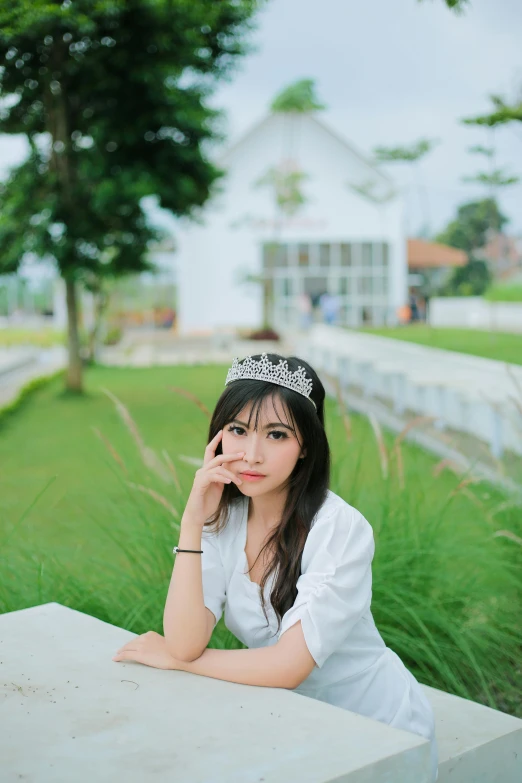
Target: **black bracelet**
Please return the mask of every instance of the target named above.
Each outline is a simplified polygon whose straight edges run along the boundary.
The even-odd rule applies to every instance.
[[[177,545],[173,549],[173,553],[177,554],[179,552],[187,552],[200,553],[204,553],[202,552],[204,551],[200,550],[180,549]]]

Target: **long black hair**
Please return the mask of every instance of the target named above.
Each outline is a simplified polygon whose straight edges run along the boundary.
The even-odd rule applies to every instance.
[[[327,496],[330,478],[330,451],[324,425],[324,411],[325,389],[316,372],[307,362],[294,356],[286,357],[269,352],[267,358],[276,366],[282,358],[287,360],[289,372],[295,372],[300,365],[305,369],[307,378],[312,378],[312,390],[310,396],[316,407],[300,393],[271,382],[251,379],[238,379],[226,386],[216,404],[209,427],[208,442],[212,440],[221,429],[234,420],[247,404],[252,403],[248,426],[255,415],[255,430],[258,426],[260,410],[265,399],[276,398],[280,401],[291,425],[299,432],[302,438],[301,447],[305,456],[298,460],[287,482],[288,492],[281,518],[260,553],[267,547],[275,553],[261,580],[260,589],[264,614],[268,622],[264,598],[264,587],[272,572],[276,571],[276,577],[270,598],[271,604],[277,615],[279,625],[284,614],[293,604],[297,595],[296,584],[301,572],[302,553],[313,520]],[[225,484],[220,503],[214,515],[204,524],[212,527],[214,532],[219,532],[227,523],[231,503],[242,495],[236,484]],[[220,441],[215,454],[222,453]],[[251,358],[261,360],[259,353]]]

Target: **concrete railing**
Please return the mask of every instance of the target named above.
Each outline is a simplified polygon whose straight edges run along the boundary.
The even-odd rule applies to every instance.
[[[434,327],[453,327],[522,333],[522,303],[512,302],[492,302],[480,297],[435,297],[430,300],[428,317],[430,325]]]
[[[435,417],[435,426],[468,433],[484,441],[496,458],[503,456],[505,449],[522,455],[522,367],[462,354],[323,325],[316,325],[296,344],[296,350],[318,370],[322,370],[337,378],[343,388],[353,387],[359,389],[367,399],[376,398],[388,402],[395,413],[401,416],[407,411],[417,415]]]
[[[36,783],[91,783],[165,781],[172,783],[258,783],[341,783],[427,783],[430,779],[430,745],[425,739],[288,690],[240,685],[183,672],[159,670],[135,663],[113,663],[112,654],[136,635],[54,602],[0,616],[0,781],[7,783],[26,779]],[[439,759],[439,783],[518,783],[522,778],[522,720],[430,688],[425,689],[435,711]]]

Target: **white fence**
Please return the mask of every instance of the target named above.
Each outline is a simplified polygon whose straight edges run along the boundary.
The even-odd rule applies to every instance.
[[[522,303],[498,302],[490,302],[480,297],[435,297],[430,300],[428,319],[431,326],[436,327],[456,327],[522,333]]]
[[[449,428],[471,434],[488,444],[494,457],[502,457],[506,449],[522,456],[522,367],[448,351],[441,350],[323,325],[315,325],[299,345],[300,354],[319,371],[323,370],[337,378],[343,388],[353,387],[361,390],[367,399],[376,398],[389,403],[398,416],[408,412],[435,417],[434,425],[440,429]]]

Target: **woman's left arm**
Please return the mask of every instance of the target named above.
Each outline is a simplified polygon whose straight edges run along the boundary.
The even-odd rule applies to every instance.
[[[150,632],[132,640],[118,650],[113,660],[122,661],[134,661],[157,668],[172,669],[242,684],[291,689],[296,688],[313,670],[315,663],[307,648],[300,621],[285,632],[274,646],[251,649],[232,650],[206,649],[200,657],[193,661],[183,661],[173,658],[166,649],[164,638],[158,634]]]

